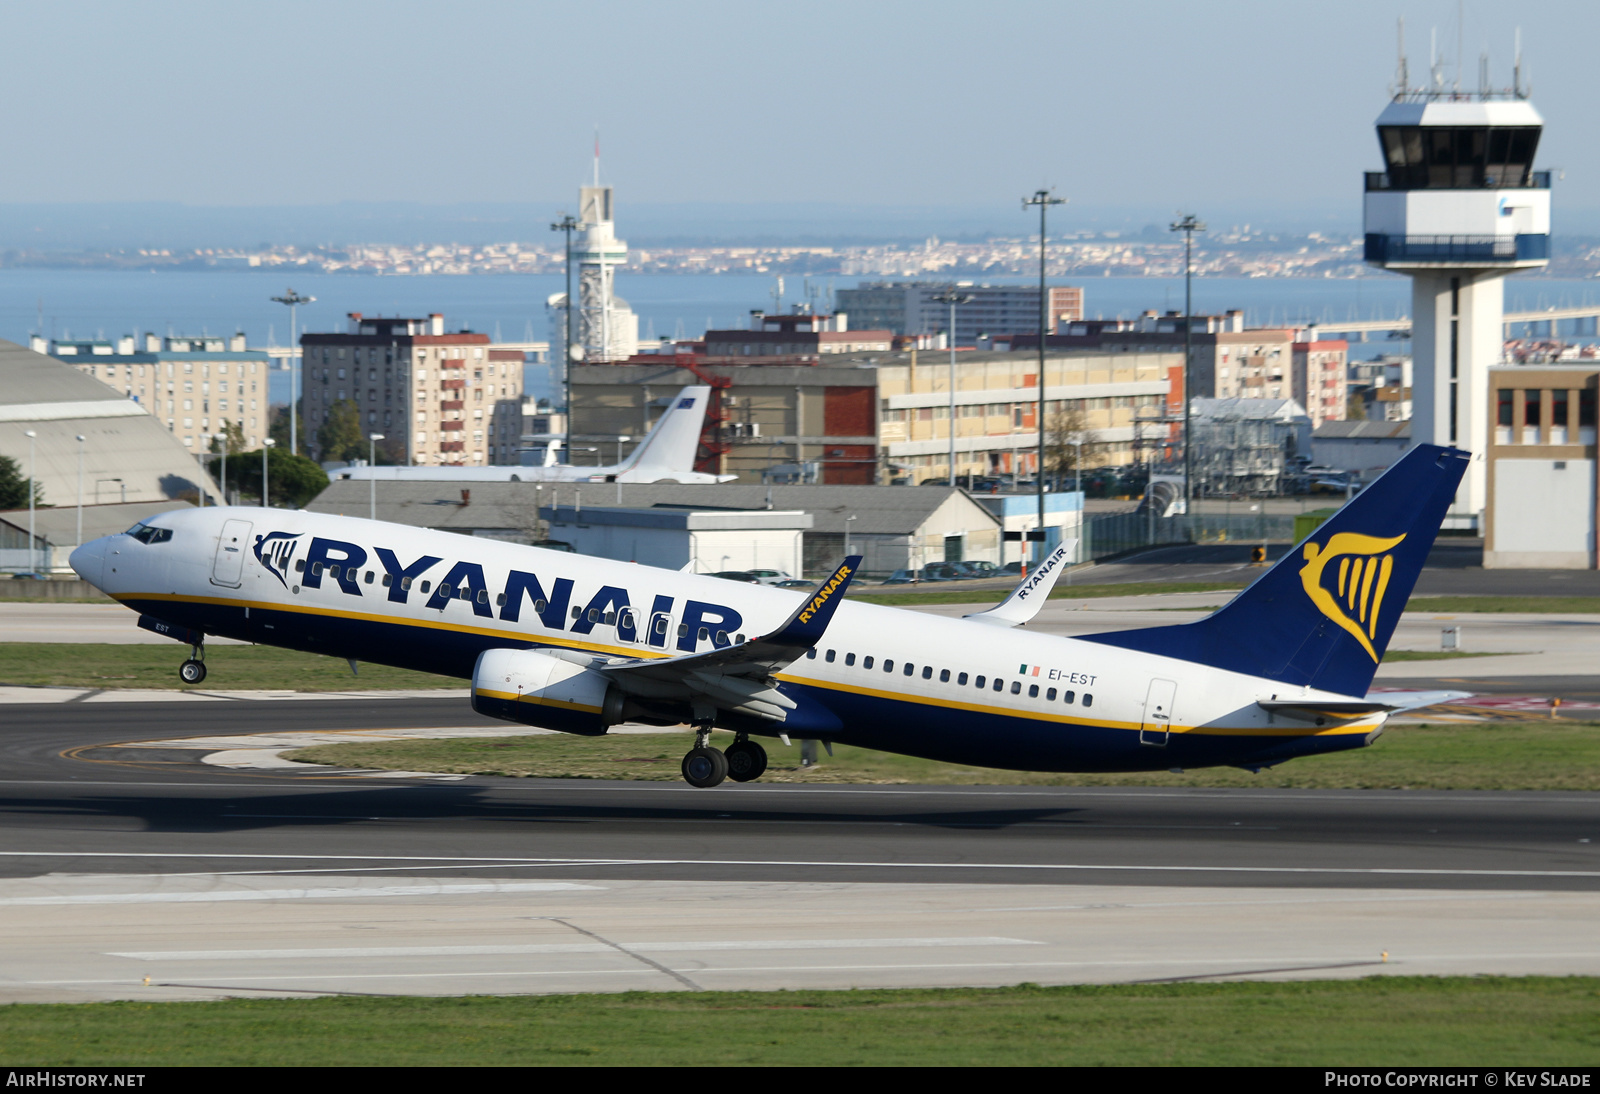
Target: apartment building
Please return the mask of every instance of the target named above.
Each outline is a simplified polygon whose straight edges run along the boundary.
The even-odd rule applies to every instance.
[[[1312,422],[1314,429],[1329,421],[1345,420],[1348,400],[1348,343],[1343,340],[1295,341],[1291,347],[1291,397],[1300,404]]]
[[[1195,398],[1253,398],[1286,399],[1293,397],[1293,350],[1299,335],[1296,329],[1245,328],[1243,313],[1237,310],[1218,315],[1192,315],[1187,340],[1190,349],[1191,381]],[[1064,325],[1061,333],[1047,338],[1048,347],[1098,349],[1114,353],[1142,353],[1181,352],[1185,344],[1184,317],[1173,310],[1161,315],[1149,310],[1136,320],[1082,321]],[[1012,351],[1037,350],[1037,335],[1009,339]]]
[[[707,330],[703,339],[703,359],[709,363],[743,363],[752,358],[764,358],[780,363],[806,364],[824,358],[843,354],[885,352],[893,348],[894,334],[886,329],[852,329],[847,314],[770,314],[757,311],[751,313],[750,329]]]
[[[955,344],[974,346],[981,334],[1038,333],[1040,317],[1040,294],[1037,285],[1000,285],[930,281],[884,282],[866,282],[854,288],[836,291],[836,311],[848,313],[852,325],[862,328],[881,328],[900,335],[928,334],[950,330],[950,304],[934,298],[952,292],[972,299],[955,308]],[[1084,289],[1076,286],[1049,286],[1048,327],[1052,334],[1060,325],[1083,319]]]
[[[333,404],[345,399],[353,403],[360,414],[363,432],[383,434],[382,449],[388,459],[410,465],[516,465],[522,432],[523,350],[492,345],[488,335],[465,330],[446,332],[443,314],[433,313],[425,318],[375,317],[350,312],[345,333],[308,333],[302,337],[302,412],[312,448]]]
[[[628,364],[573,368],[573,463],[608,463],[626,453],[683,384],[712,382],[718,396],[707,418],[698,470],[739,476],[740,482],[851,484],[917,483],[949,477],[951,424],[954,420],[957,476],[1034,475],[1039,441],[1037,357],[1027,354],[961,351],[955,364],[954,419],[951,415],[951,369],[947,354],[908,351],[829,355],[819,364],[701,364],[692,356],[633,357]],[[1051,351],[1046,359],[1046,431],[1053,415],[1069,410],[1084,424],[1085,461],[1103,464],[1129,463],[1137,450],[1154,451],[1173,440],[1171,418],[1182,410],[1182,353],[1126,353]]]
[[[110,340],[45,340],[35,335],[30,347],[67,363],[121,393],[154,416],[192,453],[209,452],[213,438],[230,426],[239,427],[245,448],[259,448],[267,434],[269,416],[268,377],[272,361],[266,352],[247,350],[243,333],[230,336],[159,336],[149,333]]]

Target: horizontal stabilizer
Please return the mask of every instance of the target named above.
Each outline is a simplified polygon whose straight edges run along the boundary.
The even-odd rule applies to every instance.
[[[1338,701],[1306,700],[1295,701],[1261,700],[1257,705],[1270,714],[1318,724],[1357,720],[1378,713],[1396,713],[1423,708],[1470,697],[1471,693],[1455,691],[1429,691],[1425,692],[1394,692],[1369,694],[1364,700]]]
[[[1078,542],[1075,538],[1064,541],[1026,577],[1020,582],[1003,602],[992,609],[963,616],[968,621],[1008,627],[1023,625],[1032,619],[1044,604],[1060,575],[1067,567],[1066,560]]]

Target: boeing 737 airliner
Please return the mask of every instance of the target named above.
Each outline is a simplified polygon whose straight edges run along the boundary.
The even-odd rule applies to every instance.
[[[1377,738],[1389,713],[1444,697],[1366,694],[1470,457],[1459,450],[1420,445],[1227,605],[1199,622],[1068,639],[1026,630],[1062,567],[1060,548],[996,608],[958,620],[844,600],[860,558],[850,557],[818,590],[802,593],[385,523],[278,509],[210,508],[165,513],[75,550],[70,563],[81,576],[140,614],[141,625],[194,647],[180,674],[190,684],[204,679],[204,638],[214,635],[471,679],[474,709],[508,721],[592,736],[624,721],[696,727],[696,744],[683,759],[683,776],[696,787],[760,777],[767,755],[753,737],[818,739],[966,764],[1036,771],[1139,771],[1226,764],[1255,769],[1305,755],[1360,747]],[[735,734],[725,751],[709,744],[713,727]]]

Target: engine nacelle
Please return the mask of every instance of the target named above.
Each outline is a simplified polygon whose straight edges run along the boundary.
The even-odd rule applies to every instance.
[[[553,655],[533,650],[511,649],[489,649],[479,655],[473,676],[472,705],[478,713],[509,721],[583,735],[602,735],[610,725],[623,721],[623,696],[615,684],[599,672]]]

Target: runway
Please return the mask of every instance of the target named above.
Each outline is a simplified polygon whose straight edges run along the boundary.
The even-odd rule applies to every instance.
[[[1600,794],[736,785],[701,792],[680,784],[474,778],[446,781],[329,772],[231,771],[202,763],[198,752],[138,745],[171,737],[409,726],[490,726],[455,699],[270,703],[39,705],[0,708],[0,898],[10,929],[0,941],[0,1000],[199,997],[290,992],[476,992],[1056,982],[1239,976],[1367,975],[1373,972],[1600,971]]]

